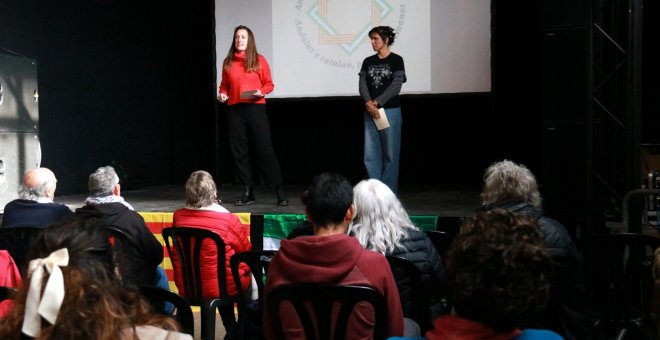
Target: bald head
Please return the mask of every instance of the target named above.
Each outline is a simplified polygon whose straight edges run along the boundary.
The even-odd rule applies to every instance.
[[[36,200],[40,198],[44,198],[53,199],[56,187],[56,178],[53,172],[46,168],[35,168],[25,173],[19,194],[22,199]]]

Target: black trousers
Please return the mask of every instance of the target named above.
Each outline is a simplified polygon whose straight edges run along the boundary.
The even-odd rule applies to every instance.
[[[274,186],[280,185],[283,181],[280,166],[273,149],[268,117],[266,113],[265,104],[250,104],[243,103],[228,106],[228,122],[230,145],[234,159],[238,176],[244,185],[254,185],[255,181],[253,177],[251,158],[253,152],[256,157],[257,164],[259,169],[263,175],[267,185]]]

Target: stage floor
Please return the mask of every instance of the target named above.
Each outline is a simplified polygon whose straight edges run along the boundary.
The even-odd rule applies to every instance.
[[[471,216],[480,203],[479,192],[472,190],[446,190],[426,188],[401,187],[399,196],[410,215],[436,215],[442,217],[462,217]],[[275,214],[304,213],[304,209],[300,201],[300,196],[305,186],[287,186],[287,192],[290,204],[282,208],[276,204],[276,194],[264,187],[255,187],[256,200],[254,204],[243,206],[235,206],[234,203],[240,196],[243,187],[239,185],[226,185],[219,188],[219,196],[225,207],[230,211],[236,213],[246,212],[258,214]],[[184,186],[167,185],[134,190],[122,191],[122,195],[137,211],[154,212],[171,212],[184,206]],[[72,210],[84,205],[85,194],[56,197],[54,201],[68,205]]]

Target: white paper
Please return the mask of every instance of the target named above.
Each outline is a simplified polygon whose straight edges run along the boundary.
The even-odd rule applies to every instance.
[[[388,120],[384,109],[379,107],[378,111],[380,116],[378,119],[373,118],[378,130],[382,130],[387,128],[390,127],[389,121]]]

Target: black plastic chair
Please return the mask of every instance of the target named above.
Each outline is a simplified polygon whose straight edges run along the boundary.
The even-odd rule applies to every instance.
[[[426,230],[425,232],[432,242],[438,253],[444,261],[446,257],[448,249],[452,242],[454,237],[450,234],[446,232],[442,231],[434,230]]]
[[[612,234],[594,235],[578,239],[576,244],[582,256],[584,272],[586,297],[586,311],[589,316],[596,319],[590,338],[596,339],[616,335],[616,339],[639,339],[648,338],[647,326],[650,321],[650,304],[654,280],[652,276],[653,253],[660,245],[660,239],[650,235],[624,233],[626,234]]]
[[[215,324],[216,310],[220,305],[237,304],[239,295],[229,296],[227,288],[227,282],[225,258],[225,243],[219,235],[209,230],[201,228],[173,226],[162,229],[162,235],[169,255],[172,261],[175,261],[173,246],[175,247],[178,258],[178,269],[182,273],[184,287],[183,298],[192,306],[200,306],[201,312],[201,335],[203,339],[215,339]],[[202,243],[206,240],[212,241],[215,245],[217,253],[217,274],[220,297],[207,299],[203,297],[201,272],[200,271]]]
[[[419,325],[422,334],[433,328],[433,319],[440,314],[448,313],[448,291],[444,284],[433,282],[424,282],[421,272],[414,263],[406,259],[393,256],[386,256],[394,278],[395,278],[404,316],[413,320]]]
[[[239,293],[238,295],[245,297],[238,300],[238,328],[237,339],[256,338],[258,334],[262,334],[262,329],[252,329],[249,327],[261,325],[261,312],[263,308],[263,299],[265,279],[268,271],[268,265],[277,252],[276,250],[252,250],[250,251],[235,253],[230,259],[230,265],[235,284]],[[247,296],[247,292],[243,291],[240,279],[239,267],[240,263],[245,263],[249,267],[250,271],[255,278],[257,284],[258,298],[255,303],[249,300],[250,296]],[[259,323],[251,325],[251,321]]]
[[[9,226],[0,228],[0,249],[4,249],[7,250],[14,260],[20,272],[22,277],[27,277],[27,258],[33,242],[37,236],[44,228],[38,227],[28,227],[26,226],[14,227]]]
[[[307,340],[329,340],[334,333],[334,340],[346,339],[346,332],[348,323],[355,305],[361,302],[366,302],[372,305],[375,315],[375,322],[373,330],[373,339],[379,340],[386,338],[387,328],[387,306],[385,298],[371,287],[318,284],[289,284],[276,287],[265,298],[277,339],[286,339],[282,327],[282,317],[279,313],[281,303],[288,302],[292,304],[302,324]],[[332,324],[333,307],[337,306],[336,302],[340,304],[338,313],[334,324]],[[312,305],[308,310],[307,305]]]
[[[399,292],[404,317],[410,318],[416,321],[421,327],[420,319],[424,319],[425,315],[419,315],[421,312],[417,306],[418,300],[417,294],[418,288],[423,284],[421,271],[410,261],[403,258],[392,256],[385,256],[388,262],[394,278],[397,284],[397,288]]]
[[[141,293],[150,303],[154,312],[172,317],[182,326],[181,332],[194,336],[194,321],[192,309],[185,299],[174,292],[163,289],[159,287],[149,286],[140,286],[139,289]],[[165,314],[163,306],[166,301],[174,305],[175,310],[173,315]]]

